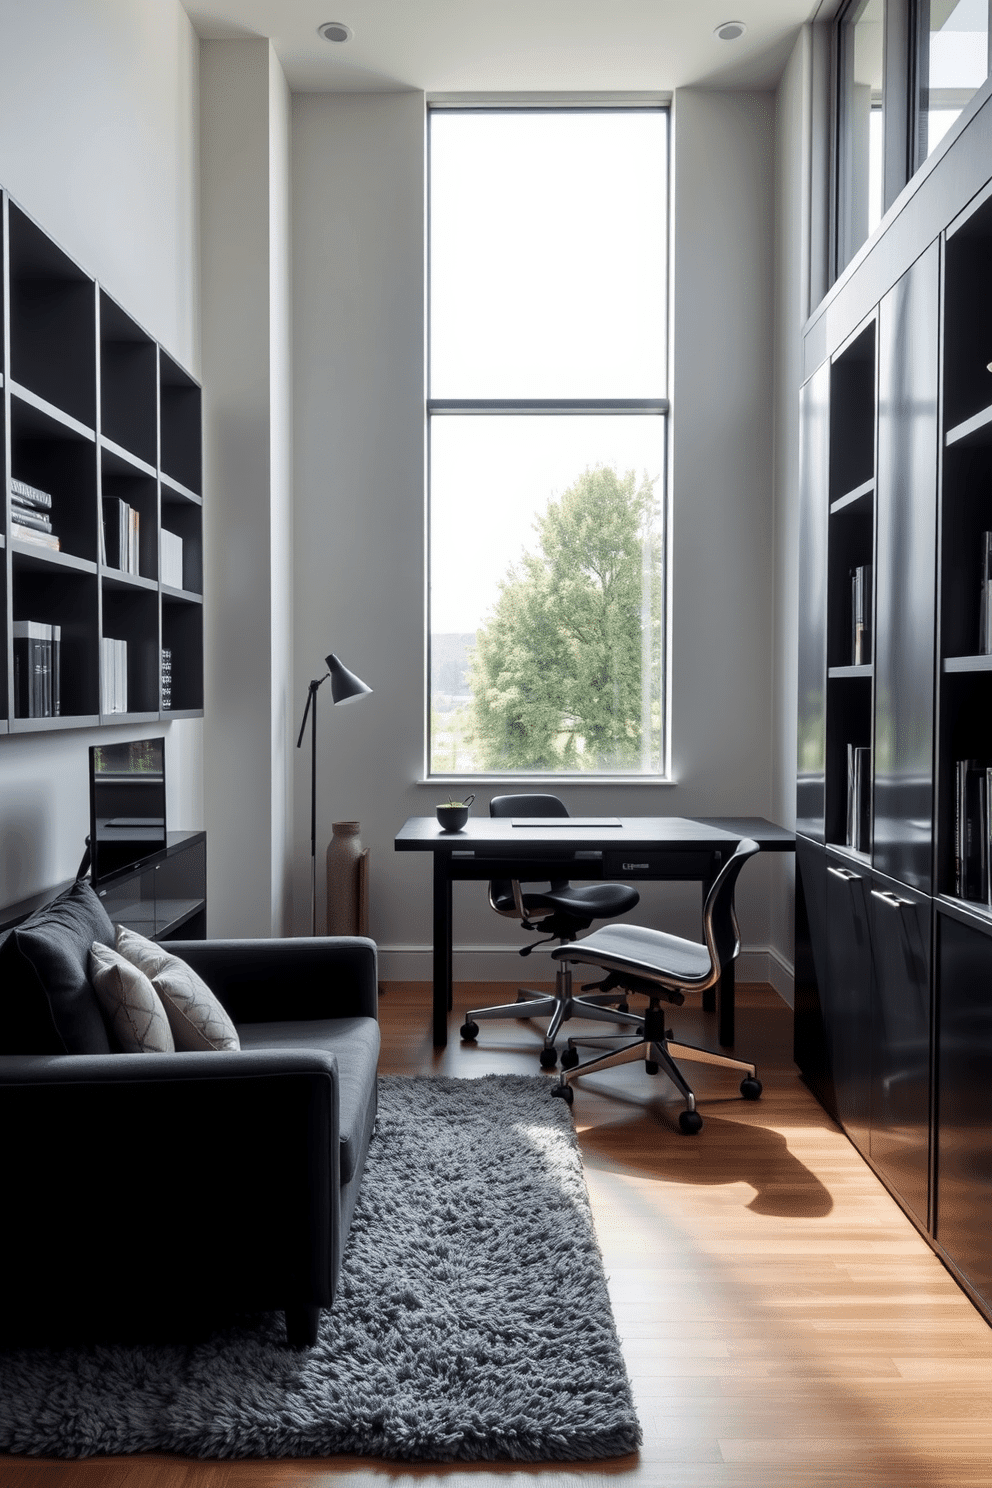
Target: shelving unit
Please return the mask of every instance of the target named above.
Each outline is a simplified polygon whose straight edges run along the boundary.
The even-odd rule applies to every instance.
[[[852,575],[859,566],[874,572],[876,456],[876,322],[873,316],[831,357],[829,391],[829,507],[827,553],[827,671],[825,841],[861,856],[868,844],[853,839],[849,823],[849,747],[872,749],[873,667],[871,652],[873,595],[869,589],[868,655],[856,660],[852,624]]]
[[[2,202],[4,248],[2,393],[4,501],[0,548],[0,735],[203,714],[201,401],[199,385],[4,192]],[[61,698],[57,717],[21,716],[15,695],[14,626],[24,621],[60,628]],[[43,511],[59,549],[13,532],[12,480],[50,494],[51,506]],[[101,642],[108,637],[127,642],[127,710],[106,713]],[[162,583],[160,548],[163,527],[183,540],[183,580],[179,590]],[[121,502],[137,516],[136,562],[129,564],[116,541]],[[171,650],[173,706],[162,706],[162,647]]]

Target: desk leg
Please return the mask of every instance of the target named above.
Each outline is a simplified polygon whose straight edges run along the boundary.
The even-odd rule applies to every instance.
[[[433,1042],[435,1048],[445,1048],[447,1041],[448,1013],[452,1005],[452,887],[447,856],[441,853],[434,853],[433,914]]]

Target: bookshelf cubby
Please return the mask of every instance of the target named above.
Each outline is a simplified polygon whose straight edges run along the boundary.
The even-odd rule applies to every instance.
[[[849,827],[849,749],[872,747],[873,690],[872,637],[873,594],[870,581],[866,592],[867,625],[857,649],[854,634],[853,574],[860,569],[869,576],[874,570],[876,430],[876,325],[874,317],[837,351],[830,363],[830,383],[826,651],[827,673],[825,819],[825,841],[865,858],[868,844],[852,842]]]
[[[0,410],[5,438],[4,513],[0,531],[0,735],[203,714],[201,397],[198,383],[5,192],[1,196],[5,273],[2,277],[3,346],[10,363],[0,366]],[[39,717],[22,683],[26,638],[51,631],[60,654],[58,713]],[[106,641],[126,641],[127,711],[108,711]],[[182,539],[182,588],[162,581],[162,528]],[[163,647],[171,652],[171,703],[162,697]]]

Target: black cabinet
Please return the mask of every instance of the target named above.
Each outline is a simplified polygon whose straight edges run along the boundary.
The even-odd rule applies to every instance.
[[[930,1154],[931,1026],[931,899],[880,875],[873,874],[871,896],[872,981],[869,1140],[868,1152],[874,1166],[923,1227],[928,1223]]]
[[[866,1154],[869,1150],[872,1008],[871,876],[869,869],[856,868],[836,855],[828,853],[826,866],[827,978],[824,999],[827,1052],[835,1099],[834,1114],[854,1143]]]

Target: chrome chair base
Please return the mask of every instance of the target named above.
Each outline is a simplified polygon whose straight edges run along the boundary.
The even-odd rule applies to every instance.
[[[479,1032],[478,1022],[507,1018],[522,1019],[548,1017],[550,1021],[545,1032],[540,1058],[541,1067],[548,1069],[554,1068],[558,1058],[555,1042],[563,1023],[574,1016],[619,1025],[639,1024],[643,1021],[639,1013],[618,1009],[615,1004],[624,999],[621,990],[577,996],[573,994],[571,969],[567,962],[559,960],[557,964],[554,994],[541,993],[533,989],[518,988],[516,1002],[470,1010],[460,1030],[462,1042],[474,1042]]]

